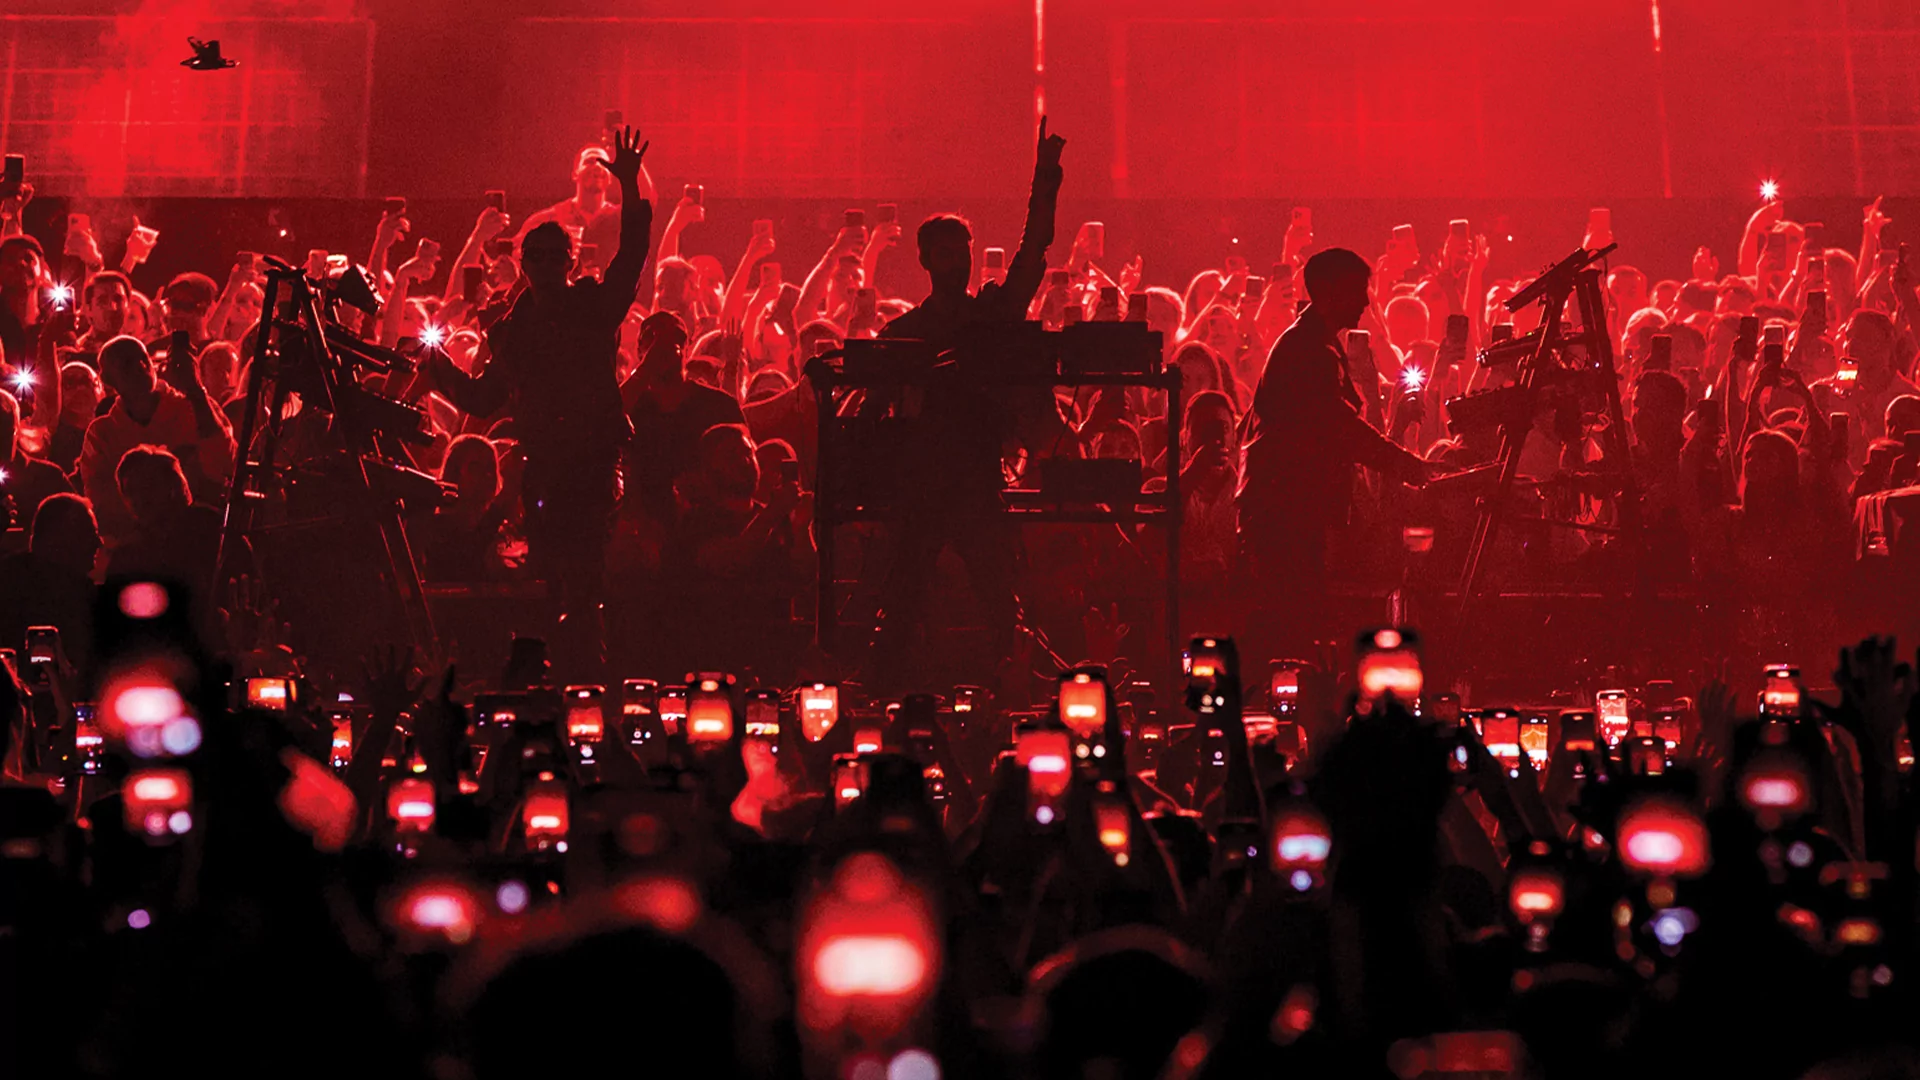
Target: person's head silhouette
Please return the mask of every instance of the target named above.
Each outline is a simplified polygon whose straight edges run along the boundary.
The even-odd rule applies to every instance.
[[[965,292],[972,275],[972,234],[967,221],[957,215],[943,214],[928,218],[921,224],[916,235],[920,263],[928,271],[935,293]]]
[[[604,202],[612,183],[612,175],[605,166],[610,159],[607,150],[599,145],[585,148],[577,154],[572,176],[576,189],[575,202]]]
[[[1370,301],[1370,282],[1372,270],[1364,258],[1351,250],[1332,248],[1313,255],[1305,264],[1303,278],[1311,304],[1335,330],[1350,329],[1357,326]]]
[[[554,292],[565,288],[573,260],[572,239],[564,228],[557,223],[548,221],[530,230],[521,241],[521,269],[533,291],[538,294]]]

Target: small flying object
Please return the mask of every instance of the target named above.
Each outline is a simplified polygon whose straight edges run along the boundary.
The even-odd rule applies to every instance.
[[[189,36],[188,41],[194,53],[191,58],[181,61],[181,65],[197,71],[213,71],[239,66],[237,61],[222,57],[219,40],[205,41]]]

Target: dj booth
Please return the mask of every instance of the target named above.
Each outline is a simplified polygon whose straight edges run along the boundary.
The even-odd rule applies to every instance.
[[[998,496],[987,511],[1020,523],[1152,525],[1165,529],[1166,662],[1176,663],[1183,643],[1179,612],[1179,536],[1183,503],[1179,486],[1183,406],[1179,370],[1163,363],[1162,335],[1137,322],[1080,323],[1053,333],[1026,322],[976,327],[962,346],[940,352],[926,342],[905,339],[849,340],[843,349],[811,360],[805,372],[817,394],[819,431],[814,514],[818,559],[817,642],[832,652],[840,618],[835,579],[836,533],[840,526],[870,522],[901,523],[952,482],[954,473],[995,467],[980,454],[955,453],[957,444],[1001,458]],[[1140,460],[1083,458],[1077,437],[1059,422],[1056,390],[1145,388],[1165,392],[1167,403],[1166,487],[1153,492],[1142,490],[1146,479]],[[1004,454],[993,455],[989,443],[998,434]]]

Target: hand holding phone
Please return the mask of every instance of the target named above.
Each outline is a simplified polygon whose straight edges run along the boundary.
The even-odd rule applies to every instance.
[[[192,398],[192,393],[201,392],[197,369],[189,335],[185,330],[177,330],[170,335],[167,358],[161,373],[163,380],[171,386]]]
[[[44,664],[52,663],[59,654],[60,634],[58,627],[41,625],[28,627],[25,640],[29,663]]]
[[[1603,248],[1614,242],[1611,226],[1611,213],[1609,208],[1597,207],[1590,210],[1582,247],[1592,250]]]
[[[1347,332],[1345,346],[1345,350],[1349,363],[1364,372],[1373,373],[1375,369],[1371,347],[1371,336],[1369,330],[1353,329]]]
[[[1650,339],[1650,353],[1644,370],[1672,371],[1672,336],[1668,334],[1655,334]]]
[[[1105,258],[1104,231],[1104,222],[1090,221],[1082,224],[1078,246],[1082,256],[1089,259],[1097,260]]]
[[[135,262],[144,262],[157,244],[160,234],[159,230],[143,225],[136,216],[133,220],[126,244],[127,250],[127,258]]]

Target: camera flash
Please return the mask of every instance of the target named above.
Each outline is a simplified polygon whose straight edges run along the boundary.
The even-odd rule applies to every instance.
[[[1778,193],[1778,185],[1774,180],[1769,179],[1762,182],[1760,186],[1760,195],[1764,200],[1771,201],[1777,197]]]

